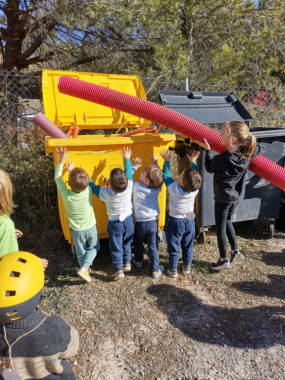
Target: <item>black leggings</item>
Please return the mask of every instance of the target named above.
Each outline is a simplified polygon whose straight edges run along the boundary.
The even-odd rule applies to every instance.
[[[230,204],[226,204],[215,202],[215,211],[216,231],[220,256],[222,258],[227,258],[227,237],[233,251],[238,249],[238,244],[237,246],[235,231],[231,219],[233,213],[239,203]]]

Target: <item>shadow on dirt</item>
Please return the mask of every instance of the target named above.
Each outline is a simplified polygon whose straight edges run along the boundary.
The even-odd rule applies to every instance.
[[[169,323],[179,329],[187,336],[197,341],[223,346],[226,345],[241,348],[261,348],[270,347],[277,343],[285,345],[285,326],[283,327],[284,320],[280,316],[285,313],[285,307],[275,307],[263,306],[254,308],[242,309],[232,309],[209,305],[204,304],[203,301],[184,289],[165,284],[151,285],[148,289],[149,294],[156,297],[158,307],[167,316]]]

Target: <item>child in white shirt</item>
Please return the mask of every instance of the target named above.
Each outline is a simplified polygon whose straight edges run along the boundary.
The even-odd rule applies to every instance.
[[[164,150],[161,154],[164,160],[163,172],[164,182],[168,189],[169,195],[169,218],[166,229],[167,246],[169,257],[169,266],[168,275],[173,278],[178,278],[177,268],[180,254],[180,245],[182,249],[183,274],[187,276],[190,272],[193,255],[193,242],[195,234],[194,213],[194,206],[195,198],[198,193],[202,181],[196,163],[198,157],[201,152],[194,151],[191,157],[187,155],[192,167],[185,169],[178,177],[177,183],[172,178],[170,168],[170,160],[171,154],[169,150]]]
[[[134,182],[133,191],[133,198],[134,214],[136,219],[135,232],[135,257],[134,262],[137,268],[142,268],[143,252],[143,244],[145,240],[148,247],[148,253],[150,261],[150,270],[151,268],[153,278],[159,278],[164,271],[164,267],[159,265],[158,236],[158,230],[157,219],[160,212],[158,202],[158,198],[163,182],[163,173],[157,165],[158,157],[153,154],[153,157],[150,157],[152,165],[147,165],[144,170],[140,173],[139,182]],[[134,173],[141,165],[141,160],[136,158],[133,163],[132,169]]]

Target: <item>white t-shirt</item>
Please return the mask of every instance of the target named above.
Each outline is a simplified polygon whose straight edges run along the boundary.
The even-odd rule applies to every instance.
[[[185,192],[180,186],[177,182],[173,182],[168,186],[169,198],[169,215],[174,218],[186,218],[186,212],[194,212],[194,206],[195,198],[199,191],[199,190],[192,192]]]
[[[127,189],[121,193],[116,193],[109,187],[100,187],[99,197],[106,205],[107,209],[107,213],[110,220],[114,221],[119,220],[120,215],[124,212],[126,217],[130,216],[132,213],[132,199],[131,201],[133,186],[133,181],[129,180],[128,181]]]
[[[158,202],[158,196],[161,190],[161,187],[157,189],[150,188],[138,182],[134,182],[133,191],[133,200],[134,214],[137,222],[146,221],[156,220],[160,212]]]

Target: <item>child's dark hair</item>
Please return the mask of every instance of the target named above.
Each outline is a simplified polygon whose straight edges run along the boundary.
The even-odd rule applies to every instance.
[[[89,178],[85,170],[77,167],[70,171],[69,176],[69,183],[72,190],[73,191],[79,193],[83,191],[88,187],[89,183]]]
[[[161,187],[163,183],[163,173],[157,166],[153,165],[147,165],[145,168],[146,173],[146,177],[149,181],[149,187],[152,188],[156,189]]]
[[[186,192],[193,192],[199,189],[201,185],[202,181],[201,177],[199,173],[199,172],[192,168],[188,168],[184,170],[183,179],[182,177],[184,185],[180,187]]]
[[[125,173],[122,169],[118,168],[113,168],[110,174],[110,181],[111,189],[116,193],[120,193],[126,190],[128,183],[128,179]]]

